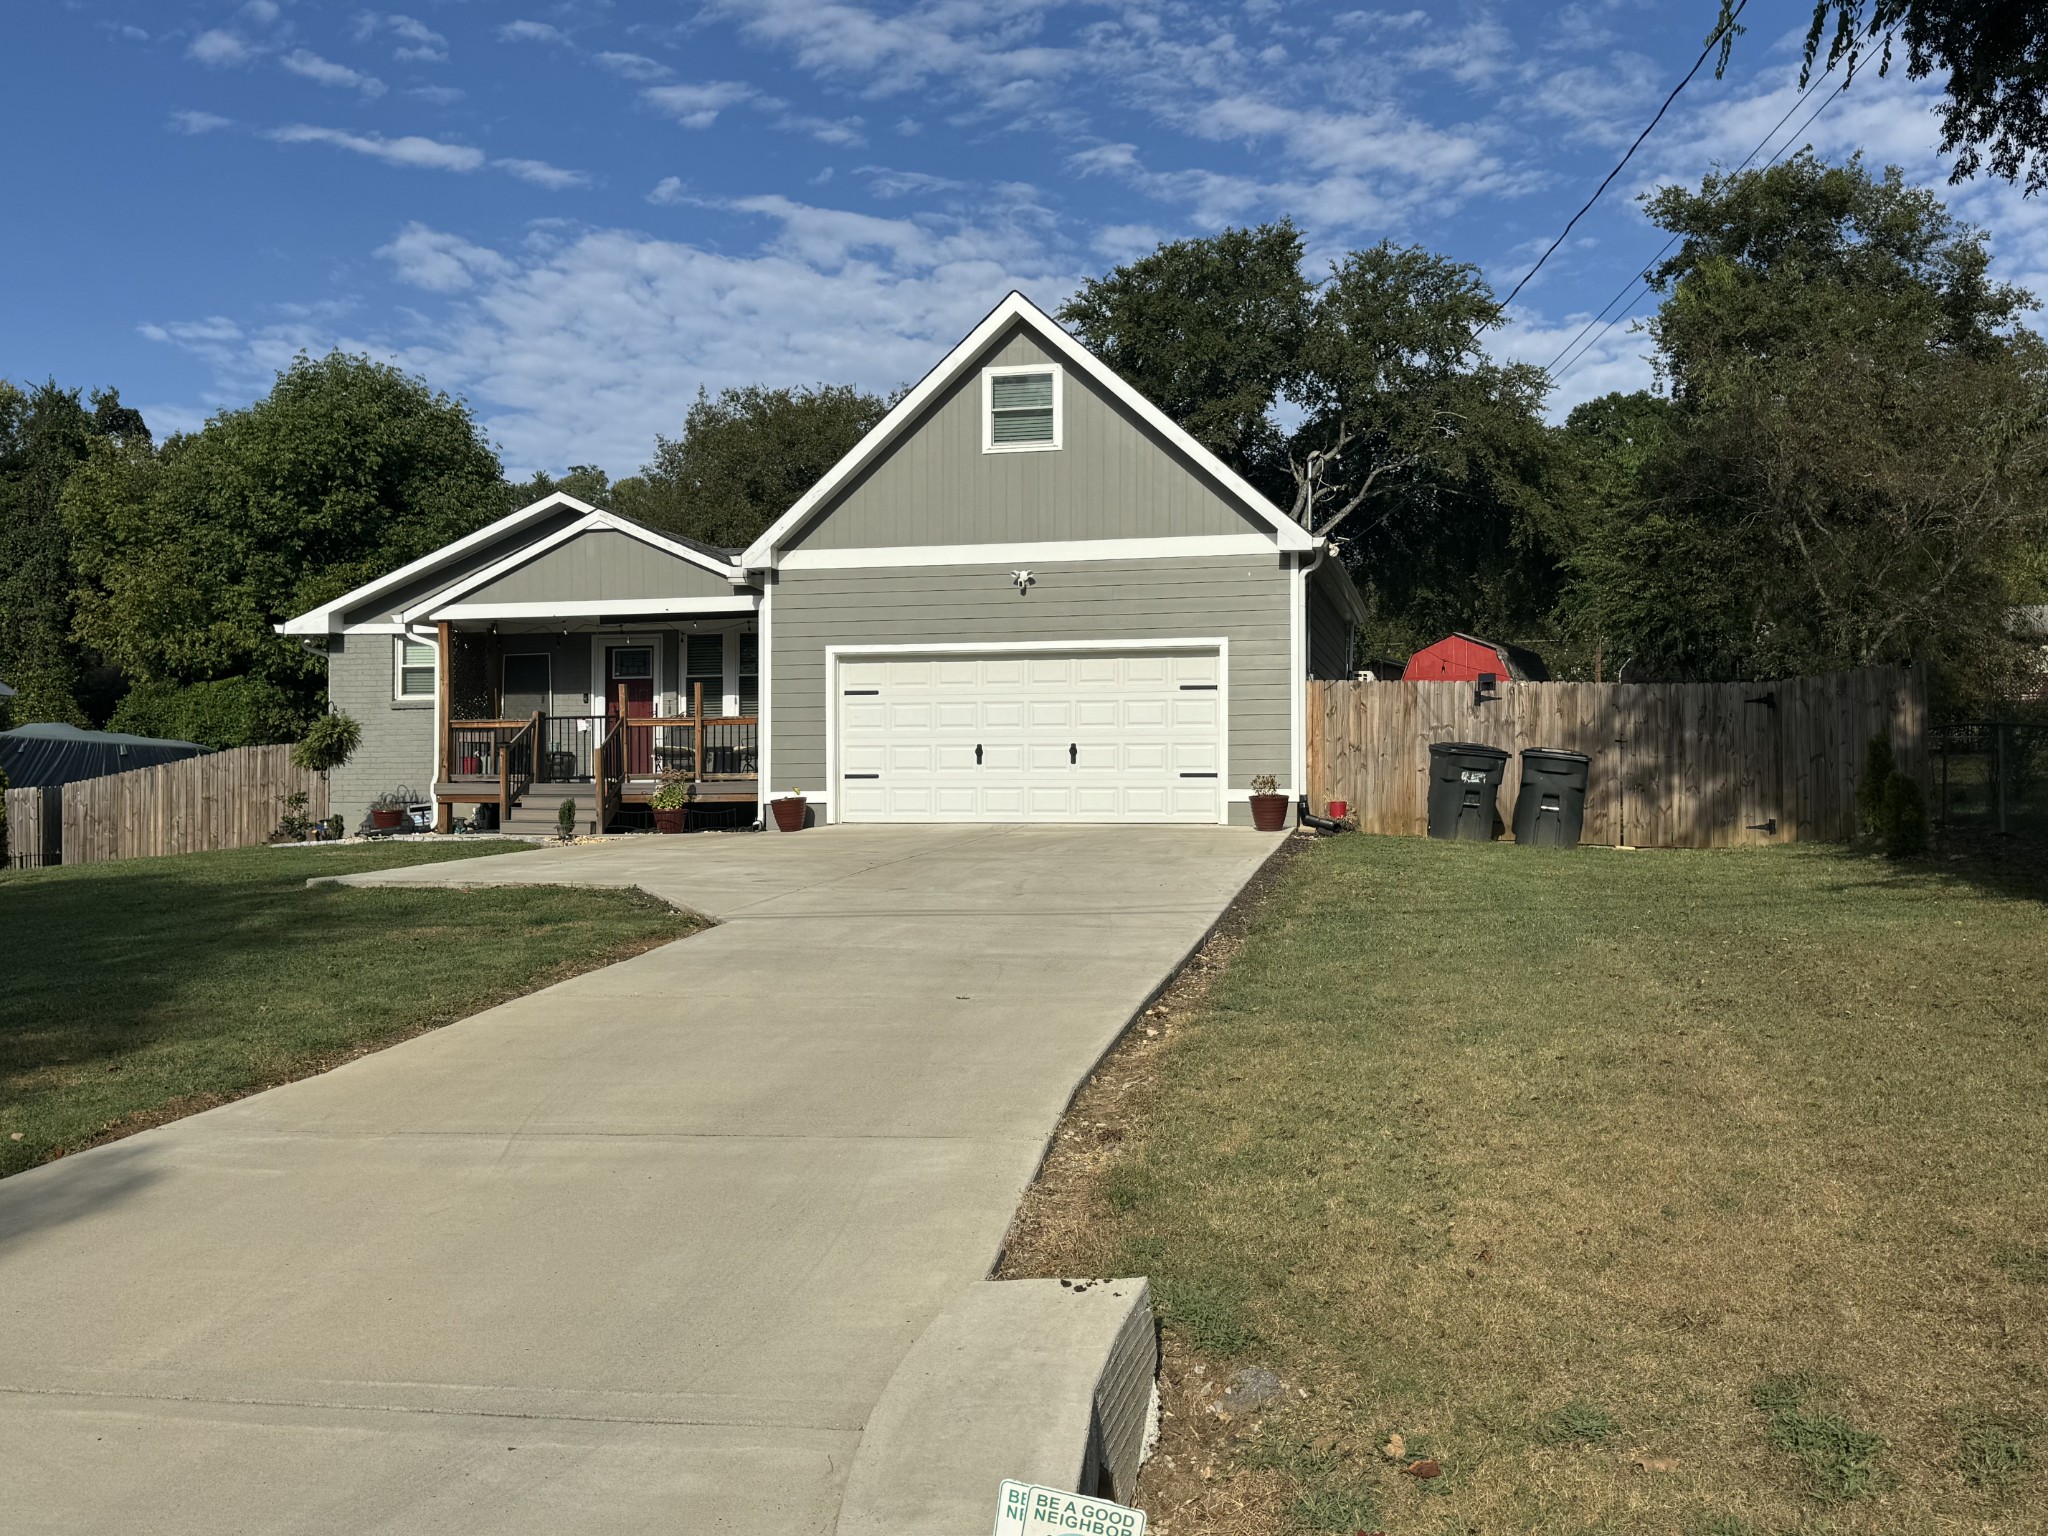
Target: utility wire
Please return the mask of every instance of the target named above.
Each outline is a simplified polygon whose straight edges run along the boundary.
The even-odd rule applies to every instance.
[[[1562,244],[1578,221],[1595,205],[1608,186],[1613,182],[1707,60],[1723,43],[1748,1],[1739,1],[1715,29],[1694,65],[1672,90],[1649,122],[1617,163],[1528,272],[1519,280],[1506,298],[1496,307],[1494,323],[1498,321],[1522,289],[1536,274]]]
[[[1590,319],[1545,367],[1545,372],[1552,372],[1591,330],[1608,316],[1613,307],[1629,296],[1638,282],[1644,281],[1644,273],[1629,278],[1602,309]],[[1830,65],[1829,70],[1809,82],[1786,111],[1736,167],[1734,174],[1738,174],[1748,166],[1821,84],[1832,70]],[[1654,267],[1680,238],[1674,233],[1645,265],[1645,270]]]
[[[1562,369],[1551,373],[1552,383],[1558,382],[1572,371],[1615,324],[1631,316],[1638,307],[1643,296],[1639,294],[1622,312],[1606,322]],[[1850,82],[1846,76],[1824,98],[1802,124],[1800,128],[1783,143],[1766,164],[1766,169],[1776,164],[1793,143],[1801,139],[1821,113],[1841,95]],[[1630,293],[1639,281],[1645,284],[1645,293],[1653,292],[1647,286],[1647,274],[1630,280],[1616,299],[1618,299]],[[1652,260],[1652,265],[1657,260],[1676,243],[1679,237],[1674,234]],[[1779,127],[1806,98],[1802,95],[1780,121]],[[1764,146],[1761,142],[1748,158],[1738,167],[1738,171],[1747,165]],[[1766,143],[1778,131],[1775,126],[1762,142]],[[1546,373],[1557,367],[1557,362],[1555,358]],[[1576,337],[1573,342],[1565,349],[1568,353],[1576,342]],[[1610,299],[1609,308],[1616,301]],[[1813,84],[1816,86],[1821,82],[1817,79]],[[1808,91],[1812,90],[1814,86],[1809,86]],[[1607,312],[1603,308],[1602,315]]]

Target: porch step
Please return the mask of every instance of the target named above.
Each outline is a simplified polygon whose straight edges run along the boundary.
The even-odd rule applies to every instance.
[[[557,814],[563,800],[575,801],[577,830],[582,833],[596,832],[597,798],[594,786],[587,783],[533,783],[515,804],[503,823],[504,831],[537,834],[555,833],[558,829]]]

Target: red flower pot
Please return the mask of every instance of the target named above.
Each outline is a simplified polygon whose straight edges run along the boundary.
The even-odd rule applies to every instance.
[[[407,813],[401,809],[387,809],[377,808],[370,811],[371,826],[376,830],[385,831],[398,829],[407,819]]]
[[[676,834],[684,831],[687,812],[684,808],[663,809],[657,808],[652,811],[655,828],[657,832],[665,834]]]
[[[1253,823],[1256,829],[1263,831],[1277,831],[1286,829],[1287,796],[1279,794],[1261,795],[1255,794],[1249,797]]]
[[[460,771],[466,775],[478,775],[481,771],[481,761],[480,757],[472,755],[463,757],[460,761]]]
[[[774,800],[770,802],[777,828],[784,832],[792,832],[802,829],[805,823],[806,801],[798,797],[789,797]]]
[[[1327,818],[1333,821],[1343,821],[1348,813],[1348,802],[1341,800],[1334,800],[1327,803]]]

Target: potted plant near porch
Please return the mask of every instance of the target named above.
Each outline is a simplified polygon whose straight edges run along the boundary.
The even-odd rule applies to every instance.
[[[685,830],[688,806],[697,794],[697,784],[685,774],[672,770],[663,774],[660,782],[649,802],[657,832],[667,834],[679,833]]]
[[[771,807],[777,827],[784,832],[792,832],[802,829],[805,823],[807,803],[800,788],[793,788],[788,795],[771,801]]]
[[[1254,827],[1263,831],[1285,830],[1288,798],[1277,792],[1277,778],[1272,775],[1258,775],[1251,778],[1249,798]]]
[[[379,795],[369,806],[369,816],[372,829],[378,831],[394,831],[404,825],[408,819],[408,796],[402,791],[390,791]]]

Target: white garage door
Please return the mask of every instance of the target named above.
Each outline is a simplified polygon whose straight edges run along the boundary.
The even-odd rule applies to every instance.
[[[1219,656],[1212,651],[1187,653],[1137,652],[845,659],[838,663],[838,819],[848,821],[1216,822],[1221,819],[1223,713]]]

